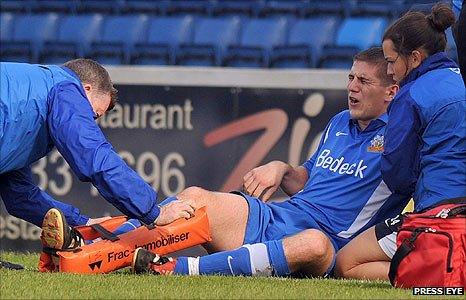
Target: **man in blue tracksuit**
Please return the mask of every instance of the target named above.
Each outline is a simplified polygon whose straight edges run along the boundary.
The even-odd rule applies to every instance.
[[[40,226],[47,211],[55,207],[61,210],[69,225],[73,226],[87,224],[93,221],[74,207],[55,200],[33,183],[30,165],[44,156],[55,146],[81,181],[92,182],[104,198],[129,217],[136,218],[147,224],[153,223],[157,219],[157,224],[166,224],[180,217],[189,217],[193,211],[189,205],[178,203],[161,208],[156,205],[156,192],[121,159],[107,140],[94,120],[113,107],[116,100],[116,91],[107,72],[100,64],[88,59],[77,59],[66,63],[62,66],[49,66],[18,63],[1,63],[0,116],[0,195],[9,213],[34,224]]]

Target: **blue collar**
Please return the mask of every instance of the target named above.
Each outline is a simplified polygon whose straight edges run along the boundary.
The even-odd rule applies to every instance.
[[[59,66],[70,75],[76,79],[80,83],[79,85],[79,89],[84,97],[87,99],[87,96],[85,92],[81,81],[77,74],[69,68],[64,66]]]
[[[385,113],[383,114],[380,116],[379,116],[378,120],[380,120],[386,124],[388,123],[388,115],[389,114]]]
[[[415,80],[424,74],[430,71],[435,69],[452,68],[458,68],[455,62],[449,58],[447,56],[445,52],[439,52],[428,57],[422,62],[420,66],[412,70],[408,74],[400,83],[400,87],[401,87]]]
[[[376,119],[372,120],[363,132],[370,131],[380,128],[381,126],[385,126],[388,122],[388,115],[389,114],[385,113],[381,115]],[[361,131],[358,124],[357,120],[350,118],[350,124],[351,124],[357,128],[358,128],[359,131]]]

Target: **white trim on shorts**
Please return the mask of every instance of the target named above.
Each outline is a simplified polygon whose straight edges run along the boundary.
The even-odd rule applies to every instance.
[[[397,232],[394,232],[390,234],[385,236],[379,240],[378,239],[378,243],[381,248],[386,255],[391,259],[393,258],[395,251],[396,253],[397,248],[396,244]]]

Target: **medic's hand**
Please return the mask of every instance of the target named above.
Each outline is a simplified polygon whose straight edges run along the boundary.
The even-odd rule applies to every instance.
[[[177,200],[160,207],[160,214],[154,222],[158,226],[165,225],[171,223],[176,220],[182,218],[188,219],[194,216],[194,211],[195,211],[194,207],[190,201],[181,201]]]
[[[288,166],[284,163],[279,161],[273,161],[265,165],[255,168],[247,173],[243,178],[243,191],[248,194],[255,197],[259,198],[266,203],[269,199],[278,188],[280,185]]]

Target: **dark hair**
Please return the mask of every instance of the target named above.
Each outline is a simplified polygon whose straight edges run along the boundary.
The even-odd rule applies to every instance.
[[[425,50],[429,56],[445,50],[447,44],[445,30],[455,22],[455,17],[451,8],[446,3],[438,3],[432,7],[430,15],[417,11],[409,11],[393,23],[386,31],[383,37],[383,41],[390,40],[393,42],[396,52],[404,56],[410,55],[413,50],[421,48]]]
[[[394,81],[392,76],[387,75],[387,63],[385,59],[382,47],[372,47],[362,51],[358,53],[353,57],[353,61],[360,61],[368,63],[374,65],[377,69],[377,76],[383,84],[388,85],[397,83]]]
[[[111,101],[109,106],[107,110],[113,109],[114,105],[118,101],[117,96],[118,90],[114,87],[110,77],[106,69],[101,65],[95,61],[90,59],[81,58],[72,60],[65,63],[62,65],[72,70],[78,76],[82,83],[90,84],[94,86],[99,91],[106,94],[110,93],[111,97]]]

